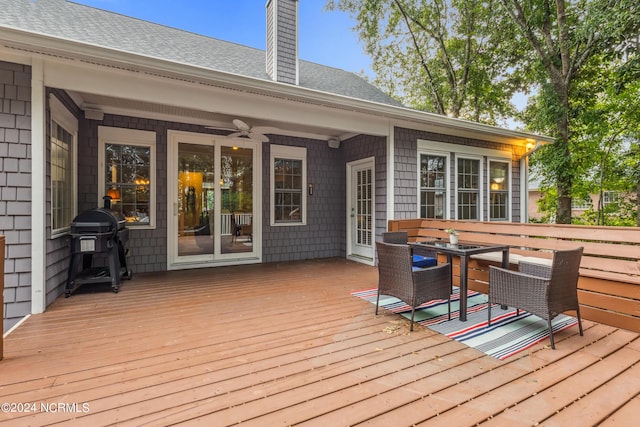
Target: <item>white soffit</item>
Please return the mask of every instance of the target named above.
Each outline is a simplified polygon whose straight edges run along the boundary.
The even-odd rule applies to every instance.
[[[146,75],[133,75],[121,70],[104,69],[95,65],[89,73],[86,66],[80,66],[74,63],[61,63],[52,61],[47,63],[45,73],[45,85],[88,94],[99,98],[122,99],[122,108],[127,109],[152,105],[163,105],[171,100],[173,112],[178,112],[182,109],[246,117],[253,117],[268,121],[285,119],[291,122],[313,127],[327,126],[334,129],[340,129],[344,132],[365,133],[385,136],[388,129],[387,122],[379,117],[338,105],[326,105],[309,101],[302,98],[289,98],[282,95],[227,88],[219,86],[203,84],[195,81],[178,80]],[[98,104],[87,98],[88,104]],[[292,109],[292,101],[295,105]]]

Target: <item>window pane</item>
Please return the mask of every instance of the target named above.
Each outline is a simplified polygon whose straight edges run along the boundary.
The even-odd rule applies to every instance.
[[[127,220],[128,225],[145,224],[150,224],[150,201],[151,181],[150,170],[151,148],[142,146],[111,144],[105,144],[105,186],[107,195],[112,196],[112,209],[123,214]]]
[[[421,155],[420,171],[421,195],[420,216],[424,218],[444,218],[445,209],[444,200],[444,196],[446,193],[446,156]]]
[[[490,186],[492,190],[508,190],[508,186],[509,182],[508,177],[508,164],[500,162],[490,162]]]
[[[495,220],[504,221],[508,220],[508,191],[510,183],[509,182],[509,164],[506,162],[499,162],[491,161],[489,167],[489,189],[490,193],[489,202],[489,210],[490,220]]]
[[[303,178],[302,173],[303,167],[302,160],[276,158],[274,161],[274,188],[275,192],[274,197],[274,217],[275,222],[301,222],[302,218],[302,204]]]
[[[70,226],[70,224],[73,219],[73,166],[72,161],[73,151],[73,135],[56,122],[52,120],[51,131],[50,153],[51,173],[52,221],[52,228],[54,231],[63,229]]]
[[[492,192],[490,198],[490,214],[492,220],[507,220],[507,194],[503,192]]]
[[[479,184],[480,178],[479,174],[480,168],[480,161],[475,159],[458,159],[458,204],[457,215],[458,219],[479,219],[479,195],[480,188]]]

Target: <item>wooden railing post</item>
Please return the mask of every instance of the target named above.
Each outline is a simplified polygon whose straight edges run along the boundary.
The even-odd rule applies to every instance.
[[[0,331],[0,360],[4,359],[3,358],[3,345],[4,323],[4,301],[3,297],[4,291],[4,269],[5,247],[5,236],[0,236],[0,306],[2,309],[3,317],[2,321],[3,327],[3,331]]]

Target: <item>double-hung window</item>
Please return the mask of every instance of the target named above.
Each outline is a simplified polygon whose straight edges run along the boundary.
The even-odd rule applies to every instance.
[[[423,218],[446,219],[451,216],[460,220],[479,220],[506,221],[511,220],[511,195],[512,155],[510,151],[425,140],[418,140],[418,159],[417,163],[418,173],[418,199],[417,214]]]
[[[509,163],[501,161],[489,160],[489,221],[505,221],[509,220]]]
[[[306,148],[272,145],[270,149],[271,191],[271,225],[306,225],[307,169]]]
[[[78,129],[78,124],[77,120],[56,97],[52,95],[49,102],[51,112],[50,131],[50,154],[51,220],[51,230],[52,236],[63,234],[68,231],[76,212],[75,184],[76,166],[76,149]]]
[[[469,158],[457,158],[457,219],[467,219],[476,220],[480,219],[480,205],[481,201],[480,188],[481,176],[480,167],[481,163],[479,159]]]
[[[572,198],[572,209],[575,210],[587,210],[592,208],[592,201],[590,197],[576,197]]]
[[[603,206],[606,206],[611,204],[618,203],[620,199],[620,195],[618,192],[614,191],[605,191],[603,194]]]
[[[444,219],[446,210],[446,196],[447,190],[446,186],[448,177],[447,170],[448,157],[443,155],[427,154],[422,154],[420,157],[420,218]]]
[[[128,226],[155,227],[155,204],[156,184],[155,173],[156,165],[155,160],[156,132],[107,127],[100,126],[99,131],[99,163],[101,167],[100,194],[111,197],[111,204],[112,210],[122,213],[126,220]]]

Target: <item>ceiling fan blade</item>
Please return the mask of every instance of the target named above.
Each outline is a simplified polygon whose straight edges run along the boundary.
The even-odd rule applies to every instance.
[[[242,132],[234,132],[236,133],[232,133],[226,136],[229,138],[233,138],[245,136],[246,134]]]
[[[239,119],[233,119],[232,122],[237,129],[241,131],[249,131],[251,128],[248,124],[243,121]]]
[[[262,134],[277,133],[279,129],[280,128],[269,126],[255,126],[251,128],[251,132],[256,132],[254,133]]]
[[[269,139],[266,135],[258,133],[252,132],[249,135],[250,138],[262,142],[269,142]]]

